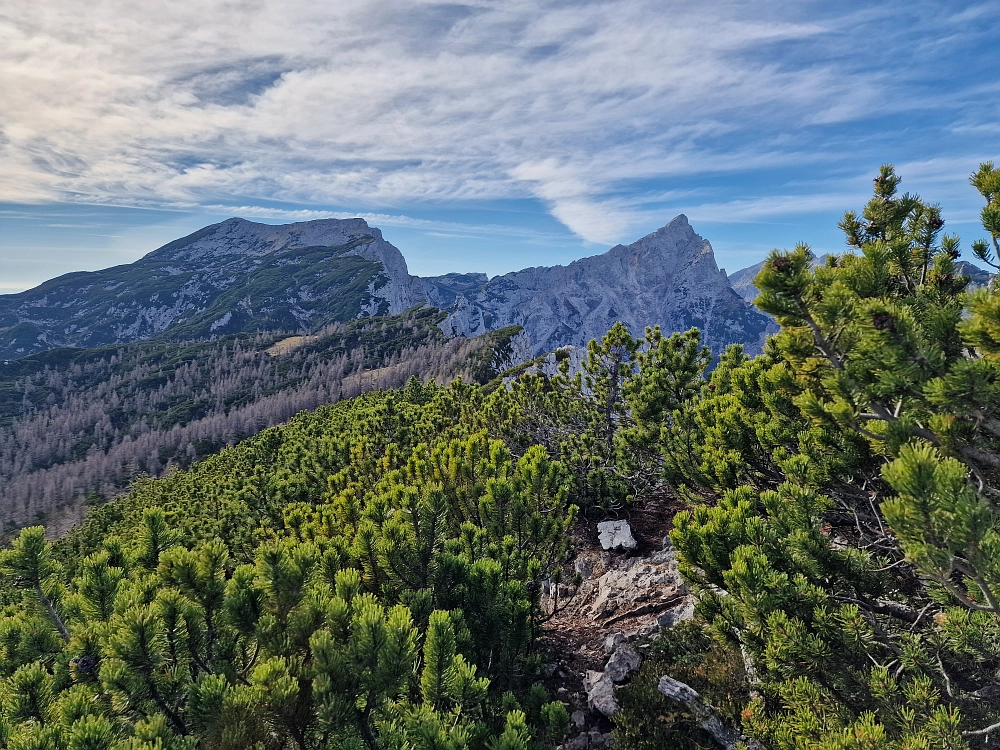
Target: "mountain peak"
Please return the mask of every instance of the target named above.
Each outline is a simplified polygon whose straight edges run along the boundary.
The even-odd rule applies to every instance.
[[[369,315],[397,314],[426,300],[409,275],[403,255],[362,218],[329,219],[274,225],[233,217],[158,248],[134,263],[91,273],[66,276],[20,294],[0,297],[0,358],[14,358],[59,346],[95,347],[164,335],[177,339],[193,339],[259,330],[308,331],[326,324]]]
[[[715,351],[732,342],[744,343],[750,351],[758,351],[772,321],[741,300],[718,267],[710,243],[696,233],[682,213],[659,229],[629,244],[561,266],[529,268],[489,279],[485,274],[453,274],[431,279],[410,277],[403,255],[362,218],[332,218],[273,225],[232,217],[163,246],[133,264],[54,280],[19,295],[0,297],[0,356],[17,357],[57,346],[100,346],[163,335],[178,340],[261,330],[309,331],[327,323],[368,315],[394,314],[426,302],[448,313],[441,326],[447,334],[471,336],[512,325],[523,326],[534,355],[566,345],[586,345],[591,338],[602,336],[617,320],[626,323],[636,336],[648,326],[660,324],[666,333],[698,326]]]
[[[382,241],[381,231],[371,227],[361,218],[338,219],[332,218],[274,225],[255,222],[239,217],[233,217],[224,221],[204,228],[155,250],[150,255],[160,260],[221,257],[229,255],[258,256],[288,248],[313,247],[339,247],[352,244],[366,238],[372,241]]]
[[[603,254],[575,260],[567,266],[534,267],[484,281],[472,277],[423,279],[425,296],[433,303],[446,308],[450,316],[441,324],[446,333],[473,336],[489,330],[517,324],[525,329],[535,356],[564,345],[585,346],[590,339],[602,336],[617,320],[625,323],[635,335],[641,335],[647,326],[660,325],[666,333],[696,326],[702,330],[705,342],[718,351],[729,343],[742,342],[750,352],[760,351],[765,336],[773,327],[769,319],[737,296],[716,264],[711,244],[695,232],[683,213],[659,229],[626,246],[618,245]]]

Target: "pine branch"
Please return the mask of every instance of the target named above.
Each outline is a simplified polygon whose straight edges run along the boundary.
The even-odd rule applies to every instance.
[[[42,589],[40,583],[36,583],[35,588],[36,594],[46,610],[50,619],[59,632],[63,640],[68,643],[70,640],[69,632],[55,608]]]
[[[959,558],[954,558],[951,564],[956,569],[965,575],[974,582],[979,587],[987,601],[990,609],[1000,615],[1000,606],[990,587],[983,579],[980,573],[973,568],[968,562]]]
[[[842,370],[844,369],[843,361],[830,344],[816,322],[807,311],[803,311],[801,315],[813,333],[814,341],[815,346],[834,367],[835,369]]]
[[[146,682],[152,698],[154,702],[165,714],[174,726],[177,732],[182,736],[187,735],[187,728],[180,716],[173,710],[169,706],[166,702],[160,695],[152,679],[152,675],[147,675]]]
[[[982,605],[972,600],[956,586],[946,579],[942,579],[941,582],[944,588],[957,598],[963,605],[972,610],[997,613],[997,611],[994,607]]]
[[[985,736],[990,734],[995,731],[1000,730],[1000,722],[994,724],[979,730],[961,732],[963,737],[970,737]]]
[[[914,624],[918,622],[922,614],[916,610],[901,603],[882,600],[872,602],[845,596],[835,596],[834,599],[845,603],[854,604],[873,613],[890,616],[908,623]]]

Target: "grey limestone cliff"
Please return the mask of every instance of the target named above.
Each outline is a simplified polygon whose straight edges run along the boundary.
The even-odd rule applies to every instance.
[[[535,356],[564,345],[585,346],[590,339],[602,336],[617,320],[626,323],[634,335],[642,335],[645,327],[660,324],[664,332],[683,331],[695,325],[703,331],[706,343],[717,352],[728,343],[743,343],[751,353],[760,351],[766,335],[777,329],[773,322],[740,297],[732,288],[724,272],[717,267],[710,242],[696,234],[683,214],[662,228],[627,246],[618,245],[601,255],[585,258],[564,266],[530,268],[489,279],[481,274],[458,274],[422,279],[425,297],[433,304],[449,311],[448,317],[441,325],[447,334],[471,336],[510,325],[523,325]]]

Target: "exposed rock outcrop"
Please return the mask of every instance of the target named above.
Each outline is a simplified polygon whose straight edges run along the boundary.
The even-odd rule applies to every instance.
[[[690,615],[693,610],[692,599],[678,572],[673,548],[668,547],[648,557],[636,557],[613,559],[595,558],[591,555],[581,555],[576,562],[576,571],[592,569],[591,577],[584,580],[580,587],[577,606],[586,617],[607,627],[625,621],[630,621],[637,632],[653,633],[662,626],[668,626]],[[669,624],[660,625],[660,619]]]
[[[693,614],[693,600],[680,577],[672,547],[663,537],[669,513],[662,511],[633,514],[636,547],[630,551],[601,551],[592,530],[580,538],[581,545],[574,563],[575,585],[543,586],[543,606],[560,608],[546,627],[557,659],[545,671],[550,688],[577,709],[573,714],[576,734],[562,745],[563,749],[597,747],[610,740],[608,719],[619,711],[616,690],[629,682],[641,666],[643,649],[652,635]]]
[[[441,325],[447,334],[471,336],[508,325],[524,326],[536,355],[567,345],[585,346],[589,340],[602,336],[616,320],[626,323],[634,335],[641,335],[646,327],[659,324],[665,332],[683,331],[695,325],[702,330],[707,344],[716,352],[729,343],[743,343],[751,353],[759,351],[767,334],[777,329],[774,323],[734,293],[724,272],[717,267],[710,242],[696,234],[682,214],[661,229],[627,246],[616,246],[602,255],[584,258],[565,266],[531,268],[487,280],[482,274],[451,275],[422,279],[424,293],[430,303],[448,310],[449,316]]]

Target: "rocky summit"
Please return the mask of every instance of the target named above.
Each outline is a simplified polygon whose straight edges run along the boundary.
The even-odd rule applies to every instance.
[[[754,353],[775,325],[734,291],[724,272],[717,267],[710,243],[695,233],[683,214],[659,230],[627,246],[617,246],[603,254],[562,266],[530,268],[490,279],[484,274],[455,274],[423,279],[410,276],[402,253],[362,219],[329,219],[274,226],[234,218],[205,228],[155,250],[134,263],[95,272],[71,273],[19,294],[0,296],[0,359],[14,359],[61,346],[94,347],[152,338],[191,340],[251,331],[311,332],[326,324],[372,315],[397,314],[415,305],[428,304],[448,313],[440,327],[449,335],[470,337],[516,324],[525,330],[524,356],[531,357],[567,345],[583,346],[621,320],[637,335],[657,323],[668,333],[698,326],[715,352],[730,343],[741,343]]]
[[[256,330],[310,331],[328,323],[369,315],[399,313],[423,300],[418,281],[409,277],[402,254],[362,219],[332,219],[273,226],[235,218],[205,228],[151,252],[134,263],[94,272],[71,273],[51,280],[23,293],[0,296],[0,358],[12,359],[61,346],[94,347],[162,336],[177,339],[195,339]]]
[[[717,352],[730,343],[743,343],[750,352],[759,352],[767,334],[777,330],[775,324],[734,291],[724,271],[718,268],[710,242],[696,234],[683,214],[663,227],[627,246],[619,245],[601,255],[585,258],[564,266],[531,268],[488,279],[482,274],[454,274],[421,280],[428,302],[449,312],[442,326],[447,333],[469,336],[510,325],[523,326],[535,355],[566,345],[585,346],[590,339],[601,337],[617,320],[626,323],[634,335],[641,335],[646,326],[661,325],[665,332],[682,331],[697,326],[703,333],[707,344]]]

